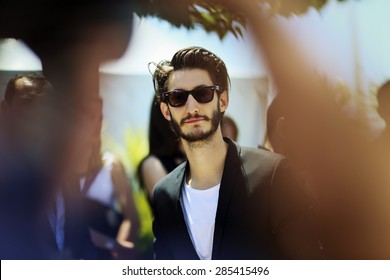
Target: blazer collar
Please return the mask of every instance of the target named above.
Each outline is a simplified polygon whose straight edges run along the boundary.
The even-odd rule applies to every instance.
[[[177,231],[176,242],[175,247],[180,249],[176,251],[175,259],[179,259],[189,260],[192,259],[199,259],[193,244],[186,224],[182,207],[180,202],[183,185],[188,168],[189,170],[189,165],[186,160],[175,172],[174,178],[175,180],[174,185],[177,186],[173,191],[172,196],[175,202],[175,206]]]
[[[233,189],[237,178],[237,174],[241,169],[241,162],[239,157],[241,150],[240,146],[230,139],[225,137],[224,140],[228,144],[228,148],[220,187],[218,203],[215,224],[212,255],[212,259],[218,258],[221,244],[226,216],[231,199]],[[199,259],[187,228],[180,200],[185,176],[189,168],[188,160],[180,166],[175,172],[175,186],[180,186],[173,190],[172,196],[176,202],[176,214],[178,229],[178,233],[177,244],[178,248],[182,248],[178,254],[177,258],[182,259]]]
[[[212,259],[218,259],[219,252],[220,250],[226,216],[230,203],[232,195],[233,189],[235,187],[237,178],[237,174],[241,169],[241,163],[239,155],[241,150],[239,145],[230,139],[226,137],[223,139],[228,143],[228,147],[222,178],[220,187],[218,203],[215,224],[213,246]]]

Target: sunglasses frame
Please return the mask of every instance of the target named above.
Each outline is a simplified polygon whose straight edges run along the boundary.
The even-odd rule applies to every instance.
[[[208,86],[203,86],[198,88],[192,89],[194,90],[187,91],[180,89],[175,89],[171,91],[163,93],[162,95],[163,99],[162,101],[167,103],[172,107],[180,107],[184,106],[188,99],[189,95],[192,95],[196,101],[202,104],[204,104],[208,103],[212,101],[214,97],[208,102],[201,102],[197,100],[196,95],[193,95],[193,93],[199,90],[206,88],[211,88],[219,94],[223,92],[223,88],[221,86],[215,85],[212,85]],[[187,96],[185,102],[181,105],[175,106],[170,103],[169,99],[169,95],[173,93],[175,90],[179,90],[183,92]],[[213,96],[214,96],[214,92],[213,92]]]

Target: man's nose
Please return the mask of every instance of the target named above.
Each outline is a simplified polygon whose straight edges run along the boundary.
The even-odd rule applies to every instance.
[[[186,104],[186,109],[188,113],[194,114],[194,113],[199,111],[199,104],[194,97],[190,94],[188,97]]]

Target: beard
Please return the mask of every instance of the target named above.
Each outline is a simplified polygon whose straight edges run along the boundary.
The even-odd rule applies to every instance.
[[[170,124],[173,131],[177,135],[188,142],[192,143],[197,142],[206,142],[214,135],[217,130],[219,125],[221,122],[223,115],[220,110],[219,106],[216,107],[218,108],[213,111],[211,118],[208,117],[208,116],[196,114],[190,114],[179,122],[173,118],[171,113],[171,119]],[[187,119],[191,119],[192,118],[201,118],[205,121],[211,122],[211,128],[206,131],[193,131],[188,133],[184,133],[181,127]]]

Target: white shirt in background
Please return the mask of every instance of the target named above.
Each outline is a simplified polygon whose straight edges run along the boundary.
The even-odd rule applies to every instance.
[[[114,160],[114,156],[109,152],[105,152],[102,157],[103,165],[94,179],[90,187],[87,191],[85,195],[89,198],[96,201],[100,202],[102,204],[115,209],[117,208],[115,194],[115,189],[111,175]],[[81,192],[85,186],[86,177],[80,178],[80,186]]]

